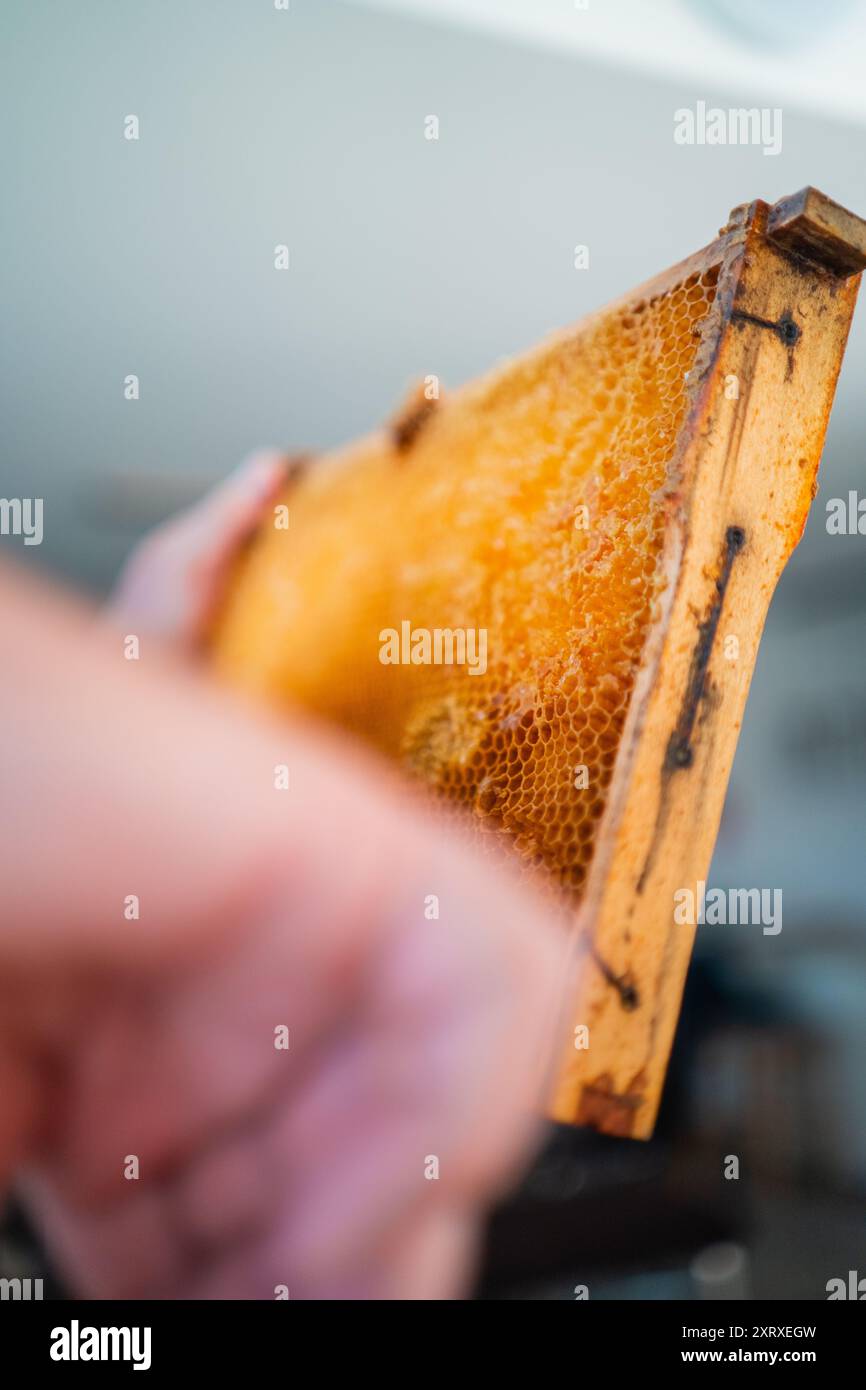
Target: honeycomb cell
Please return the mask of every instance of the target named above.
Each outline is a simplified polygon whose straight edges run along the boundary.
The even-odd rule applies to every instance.
[[[584,886],[638,667],[662,583],[659,563],[676,443],[689,401],[689,377],[716,286],[712,270],[649,300],[612,308],[424,412],[414,428],[376,437],[310,467],[288,491],[289,529],[265,528],[243,564],[214,645],[217,664],[232,680],[281,704],[297,704],[359,735],[429,787],[441,804],[468,819],[482,844],[504,840],[530,875],[541,874],[576,901]],[[400,640],[398,661],[382,661],[383,633],[402,634],[406,623],[410,634],[466,633],[464,661],[452,642],[452,662],[415,659]]]

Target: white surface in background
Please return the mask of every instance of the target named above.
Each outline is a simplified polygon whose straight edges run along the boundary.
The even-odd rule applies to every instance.
[[[348,0],[352,4],[395,11],[453,25],[490,30],[498,35],[663,77],[680,79],[687,87],[683,100],[712,96],[717,89],[741,93],[751,104],[793,106],[866,124],[866,6],[860,0],[837,16],[832,1],[811,5],[813,32],[804,39],[804,9],[792,6],[782,32],[789,41],[775,48],[751,41],[726,24],[723,16],[701,15],[699,5],[677,0],[588,0],[587,10],[572,0]]]

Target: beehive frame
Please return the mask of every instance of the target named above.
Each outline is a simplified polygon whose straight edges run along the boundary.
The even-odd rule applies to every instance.
[[[590,1047],[568,1051],[554,1100],[553,1115],[620,1135],[648,1137],[653,1129],[693,942],[694,928],[674,922],[674,893],[706,879],[763,624],[774,587],[806,524],[831,405],[866,255],[866,225],[815,190],[807,189],[770,207],[760,200],[734,210],[717,240],[685,265],[719,267],[713,322],[704,337],[691,406],[679,443],[679,491],[671,506],[663,563],[669,576],[660,615],[648,642],[618,753],[613,783],[576,929],[576,941],[588,957],[573,1013],[589,1028]],[[682,277],[680,266],[643,289],[644,296],[661,292],[669,276]],[[723,637],[736,637],[737,660],[726,659]]]
[[[443,478],[481,419],[488,454],[471,479],[480,490],[506,458],[495,441],[515,427],[514,403],[523,390],[544,402],[549,383],[552,411],[569,391],[563,365],[597,325],[655,313],[672,294],[710,307],[691,328],[687,381],[669,408],[676,438],[662,452],[664,486],[652,490],[654,593],[651,609],[636,603],[625,630],[638,655],[614,688],[624,708],[604,751],[603,787],[579,844],[573,823],[564,841],[546,843],[544,818],[520,827],[520,738],[529,737],[511,688],[508,712],[512,782],[482,776],[484,756],[506,763],[505,742],[474,743],[465,731],[471,675],[431,705],[415,694],[411,720],[375,671],[341,668],[339,638],[329,660],[314,652],[309,669],[289,673],[283,648],[290,625],[286,550],[275,535],[263,535],[242,567],[215,636],[215,661],[229,677],[272,698],[288,695],[364,734],[375,728],[379,744],[450,799],[470,805],[477,825],[497,824],[527,861],[546,861],[579,906],[572,914],[574,950],[582,957],[577,998],[567,1001],[562,1022],[565,1056],[552,1104],[555,1117],[623,1136],[646,1137],[653,1129],[695,929],[674,923],[674,894],[706,877],[764,618],[775,583],[805,525],[832,398],[866,252],[866,225],[811,188],[771,207],[760,200],[735,210],[715,242],[577,328],[449,399],[442,411],[422,392],[383,435],[345,452],[285,494],[290,507],[303,499],[320,545],[327,551],[327,523],[316,528],[316,494],[346,511],[361,503],[375,522],[360,532],[347,575],[363,585],[383,571],[381,612],[413,594],[405,560],[449,599],[436,573],[448,551],[426,549],[418,514],[408,517],[406,547],[378,535],[369,495],[387,488],[410,500],[430,471]],[[351,582],[333,587],[322,569],[321,592],[307,593],[317,623],[343,629],[347,652],[353,649]],[[575,737],[551,720],[554,764],[564,762]],[[478,565],[470,527],[455,547],[455,562]],[[613,579],[628,585],[630,570],[616,570],[619,528],[613,534]]]

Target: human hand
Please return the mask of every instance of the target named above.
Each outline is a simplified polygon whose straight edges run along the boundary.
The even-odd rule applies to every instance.
[[[23,1186],[70,1285],[91,1296],[271,1297],[285,1285],[293,1297],[446,1297],[465,1289],[481,1212],[513,1176],[536,1134],[552,1014],[562,986],[562,938],[539,904],[505,869],[477,863],[382,766],[334,736],[254,715],[145,641],[139,663],[124,661],[119,643],[42,597],[0,590],[16,661],[16,678],[4,689],[5,788],[20,787],[4,855],[15,870],[0,918],[0,1072],[6,1098],[0,1123],[0,1169],[24,1168]],[[123,904],[133,892],[141,903],[139,920],[125,920]],[[289,792],[273,788],[277,763],[290,768]],[[439,920],[424,916],[430,893],[439,897]],[[288,1051],[273,1046],[281,1027],[289,1029]]]

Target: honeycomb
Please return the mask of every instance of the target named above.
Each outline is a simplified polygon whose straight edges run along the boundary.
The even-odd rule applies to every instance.
[[[481,842],[510,844],[528,875],[541,874],[574,902],[585,884],[634,682],[661,588],[660,559],[675,450],[690,398],[688,380],[715,291],[715,269],[688,275],[662,295],[613,306],[439,403],[423,399],[392,430],[313,463],[285,493],[289,525],[265,525],[239,570],[213,643],[215,664],[231,681],[276,703],[298,705],[359,735],[430,787],[444,809],[462,811]]]

